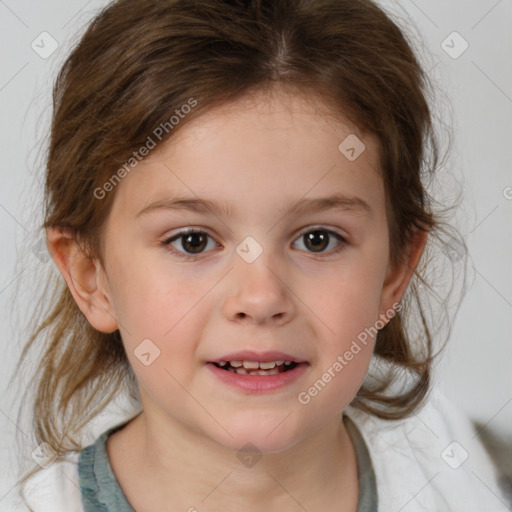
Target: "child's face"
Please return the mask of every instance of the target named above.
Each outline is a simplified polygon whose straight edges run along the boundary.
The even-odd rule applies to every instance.
[[[329,121],[299,97],[280,94],[269,104],[240,102],[214,110],[185,126],[173,139],[140,162],[116,187],[116,198],[105,229],[107,292],[131,364],[138,379],[146,417],[168,421],[229,447],[238,448],[250,441],[263,451],[281,451],[335,420],[352,400],[365,377],[374,346],[374,337],[362,334],[399,302],[406,285],[405,274],[391,273],[388,264],[389,245],[383,183],[378,171],[377,140],[367,135],[359,135],[367,148],[352,162],[337,148],[351,132],[346,126]],[[275,389],[264,391],[245,390],[223,380],[225,370],[212,371],[212,363],[240,350],[283,352],[305,362],[295,378]],[[317,205],[318,199],[342,195],[364,201],[370,208],[333,208],[287,213],[295,203]],[[196,208],[147,208],[153,202],[165,203],[176,195],[194,201]],[[208,235],[178,238],[167,246],[162,243],[190,226]],[[229,212],[212,213],[197,204],[202,200],[229,206]],[[340,243],[331,231],[347,239]],[[316,381],[318,390],[309,391]],[[261,255],[251,261],[261,247]]]

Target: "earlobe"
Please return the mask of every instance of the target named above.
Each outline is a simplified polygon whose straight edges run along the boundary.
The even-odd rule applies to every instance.
[[[78,306],[93,327],[101,332],[110,333],[118,329],[118,325],[110,299],[110,291],[105,287],[104,271],[99,262],[88,256],[80,246],[71,232],[64,228],[48,228],[46,233],[47,245],[50,255],[64,278]]]
[[[388,267],[381,295],[379,310],[379,314],[384,314],[400,302],[406,290],[423,253],[428,237],[428,232],[423,230],[417,229],[415,236],[409,250],[408,256],[403,264],[396,268]]]

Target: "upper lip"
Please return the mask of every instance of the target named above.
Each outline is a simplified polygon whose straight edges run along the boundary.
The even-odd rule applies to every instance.
[[[210,361],[212,363],[218,363],[222,361],[249,361],[260,362],[285,361],[292,361],[297,363],[306,362],[306,361],[298,357],[278,351],[272,351],[258,352],[250,350],[244,350],[242,351],[234,352]]]

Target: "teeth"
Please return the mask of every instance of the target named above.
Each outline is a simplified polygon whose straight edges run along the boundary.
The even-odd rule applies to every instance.
[[[260,363],[252,361],[243,361],[243,367],[247,369],[256,369],[260,367]]]
[[[269,370],[283,365],[284,361],[281,360],[279,361],[260,362],[256,361],[230,361],[231,366],[235,368],[239,368],[243,367],[244,369],[253,370],[261,369],[264,370]],[[292,364],[289,360],[288,365]]]
[[[254,361],[219,361],[218,365],[223,368],[240,374],[265,375],[272,375],[276,373],[279,373],[284,370],[282,368],[283,364],[288,367],[294,362],[292,361],[286,361],[281,360],[277,361],[262,362]]]
[[[259,371],[258,374],[261,375],[272,375],[280,373],[278,369],[276,368],[266,371]]]
[[[260,375],[265,376],[272,375],[280,373],[279,369],[277,368],[272,369],[268,370],[250,371],[248,371],[243,368],[229,368],[229,370],[228,371],[239,374],[246,375]]]

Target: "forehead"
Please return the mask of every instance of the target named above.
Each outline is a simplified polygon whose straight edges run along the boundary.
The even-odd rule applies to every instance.
[[[118,187],[114,208],[136,215],[143,208],[153,202],[177,195],[222,202],[238,214],[244,207],[261,210],[282,209],[283,203],[290,204],[304,198],[323,196],[334,193],[347,196],[356,196],[377,209],[383,205],[383,187],[378,165],[378,141],[373,135],[361,132],[323,102],[314,97],[280,92],[270,94],[258,93],[207,111],[185,125],[140,162]]]

